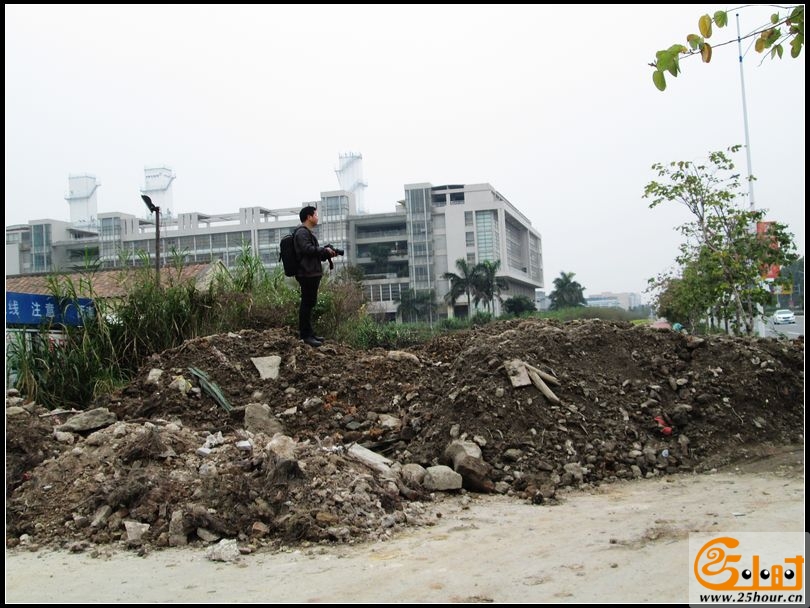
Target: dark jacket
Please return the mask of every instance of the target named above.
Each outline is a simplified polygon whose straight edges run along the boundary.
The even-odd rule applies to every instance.
[[[298,271],[295,276],[302,277],[314,277],[323,275],[322,262],[329,259],[330,257],[324,248],[319,246],[318,241],[314,233],[304,224],[300,224],[295,230],[294,239],[295,250],[299,260]]]

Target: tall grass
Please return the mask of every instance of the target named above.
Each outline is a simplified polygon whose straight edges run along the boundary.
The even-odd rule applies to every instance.
[[[169,269],[164,269],[159,283],[145,253],[140,253],[140,266],[128,265],[121,275],[127,292],[120,299],[106,300],[98,297],[93,285],[93,276],[97,268],[86,268],[75,285],[68,275],[49,276],[49,290],[63,308],[78,306],[79,297],[92,298],[96,307],[81,311],[81,326],[42,326],[34,331],[14,332],[7,350],[7,381],[11,370],[14,385],[27,397],[49,407],[87,407],[99,396],[129,381],[150,355],[179,345],[192,337],[247,328],[297,327],[300,293],[294,279],[285,277],[280,266],[269,273],[244,244],[233,271],[221,266],[206,290],[199,290],[192,280],[183,280],[183,255],[173,255]],[[333,337],[347,335],[346,327],[364,317],[365,309],[361,287],[347,275],[331,275],[324,280],[312,320],[320,332]]]
[[[15,385],[23,394],[49,407],[83,407],[99,394],[107,392],[127,378],[127,372],[120,365],[115,337],[107,320],[108,312],[103,302],[95,297],[92,278],[98,267],[84,269],[76,284],[69,276],[48,277],[48,288],[58,303],[62,317],[71,307],[76,310],[80,326],[67,325],[56,327],[49,321],[34,331],[15,331],[8,349],[7,374],[9,369],[16,373]],[[95,306],[85,307],[80,305],[80,297],[94,298]]]
[[[360,283],[352,274],[350,270],[343,268],[336,273],[325,276],[319,290],[318,302],[313,312],[313,324],[320,334],[346,340],[351,337],[352,332],[351,328],[360,321],[368,317],[364,295]],[[296,312],[298,302],[296,296]]]
[[[102,300],[94,290],[93,280],[97,267],[88,266],[76,282],[64,275],[49,278],[49,289],[63,308],[78,306],[80,296],[93,299],[95,307],[80,310],[81,325],[58,327],[44,325],[35,331],[13,332],[7,351],[7,372],[12,371],[14,385],[26,396],[48,407],[87,407],[96,398],[129,381],[150,355],[176,346],[193,337],[249,328],[296,327],[300,294],[295,280],[284,276],[281,266],[269,271],[244,243],[234,269],[230,270],[221,265],[217,274],[206,289],[200,291],[192,280],[183,280],[183,256],[175,252],[159,284],[146,254],[140,253],[140,266],[128,265],[122,275],[126,284],[125,296],[115,300]],[[447,319],[432,327],[424,323],[378,323],[368,314],[359,280],[349,269],[324,277],[313,314],[313,322],[317,332],[360,348],[403,348],[427,341],[438,333],[487,324],[493,319],[488,313],[479,313],[469,319]],[[564,320],[589,317],[627,318],[623,310],[583,308],[531,315]],[[58,339],[52,332],[59,328]]]
[[[183,264],[181,258],[175,258],[170,271],[162,274],[164,284],[158,284],[151,269],[145,265],[126,271],[127,294],[114,308],[114,313],[109,318],[114,324],[114,335],[122,365],[129,370],[136,370],[145,356],[179,345],[188,338],[197,336],[204,326],[212,304],[206,294],[198,292],[192,280],[182,280]]]

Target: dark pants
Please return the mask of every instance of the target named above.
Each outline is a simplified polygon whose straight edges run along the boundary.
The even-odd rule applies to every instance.
[[[311,320],[312,312],[317,302],[317,298],[319,286],[322,276],[314,277],[295,277],[301,288],[301,300],[299,310],[299,332],[302,339],[315,336]]]

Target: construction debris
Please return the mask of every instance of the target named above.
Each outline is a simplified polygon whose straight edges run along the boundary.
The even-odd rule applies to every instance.
[[[757,455],[770,446],[804,443],[804,342],[709,336],[696,345],[685,336],[620,322],[512,320],[447,334],[406,350],[357,350],[333,340],[326,355],[301,343],[293,329],[248,330],[187,341],[181,347],[157,354],[133,382],[87,408],[110,413],[89,426],[74,424],[83,414],[69,411],[49,412],[9,391],[6,422],[7,546],[59,546],[83,551],[111,543],[143,550],[172,546],[209,546],[234,539],[240,551],[305,543],[348,543],[389,538],[402,528],[436,521],[430,506],[445,492],[496,492],[536,504],[552,504],[568,488],[586,488],[613,481],[708,470]],[[250,361],[267,355],[280,357],[277,378],[263,377]],[[193,373],[203,391],[169,388],[186,369]]]

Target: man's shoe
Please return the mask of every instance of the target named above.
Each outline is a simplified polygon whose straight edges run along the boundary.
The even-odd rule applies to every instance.
[[[307,338],[303,338],[303,342],[313,347],[320,347],[322,344],[322,342],[314,337],[305,337]]]
[[[315,339],[323,343],[327,339],[324,337],[318,336],[314,336]]]

